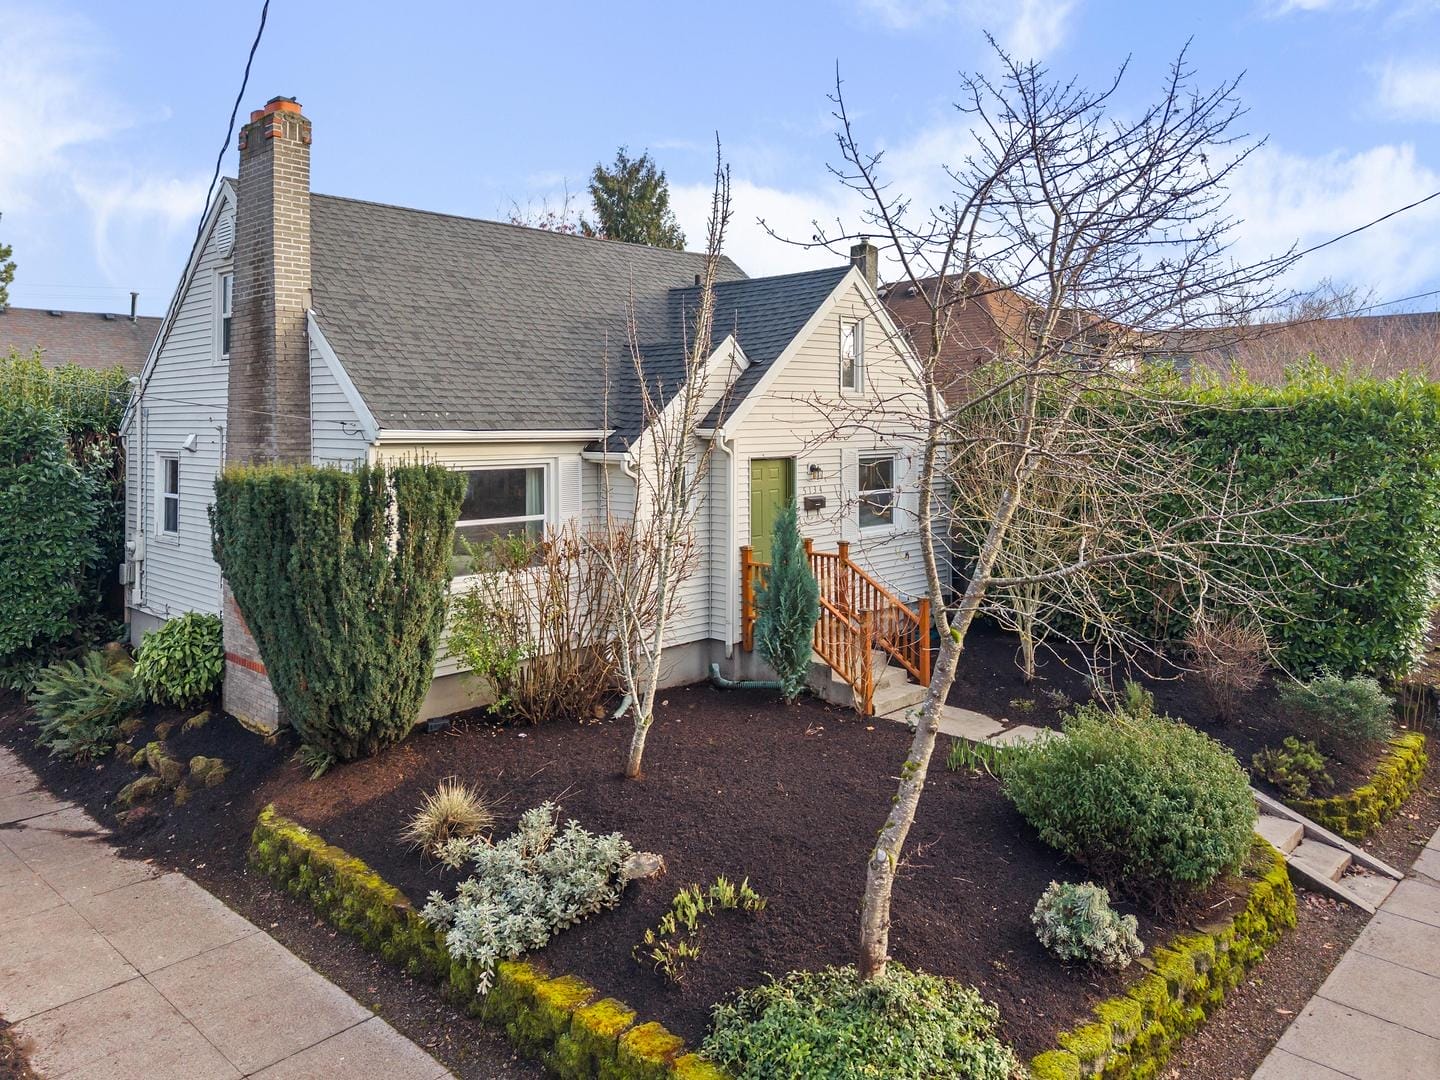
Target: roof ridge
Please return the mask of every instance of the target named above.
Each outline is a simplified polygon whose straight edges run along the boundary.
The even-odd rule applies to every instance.
[[[599,244],[607,244],[670,255],[681,255],[704,258],[706,253],[681,249],[668,249],[640,243],[614,240],[546,229],[488,218],[472,216],[352,197],[312,192],[311,197],[357,205],[381,208],[428,216],[489,225],[535,234]]]

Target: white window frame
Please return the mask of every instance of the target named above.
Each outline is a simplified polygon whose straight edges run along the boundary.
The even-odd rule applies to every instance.
[[[856,459],[856,525],[863,533],[869,533],[894,530],[897,526],[900,491],[899,478],[900,456],[894,450],[874,449],[858,452]],[[862,518],[866,495],[888,492],[890,496],[889,511],[890,521],[864,524]],[[889,460],[891,464],[891,488],[865,488],[861,486],[866,462],[874,462],[880,460]]]
[[[229,320],[231,332],[231,344],[233,348],[233,294],[234,274],[233,269],[226,268],[217,271],[215,277],[215,353],[218,363],[227,363],[231,355],[225,348],[225,323]],[[226,281],[230,283],[229,296],[229,312],[226,311]]]
[[[461,519],[456,522],[456,530],[473,525],[517,524],[538,521],[545,527],[553,522],[556,497],[553,490],[554,473],[549,462],[541,461],[528,461],[478,465],[455,465],[451,467],[466,475],[476,472],[505,471],[540,469],[542,473],[543,508],[541,513],[497,518]]]
[[[180,535],[180,521],[181,499],[180,456],[178,452],[163,451],[156,454],[156,475],[155,536],[163,538],[177,539]],[[173,531],[165,528],[167,503],[173,500],[175,507],[175,520],[176,526]],[[175,462],[175,472],[176,488],[174,492],[167,491],[167,467],[170,462]]]
[[[861,318],[842,318],[840,324],[839,347],[839,384],[842,392],[860,392],[864,390],[865,382],[865,320]],[[853,330],[854,352],[853,357],[846,357],[846,337],[849,330]],[[846,362],[851,362],[850,382],[846,377]]]

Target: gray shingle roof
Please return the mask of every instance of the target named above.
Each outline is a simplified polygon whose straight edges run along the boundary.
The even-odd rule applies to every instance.
[[[504,224],[318,195],[311,196],[314,306],[321,326],[382,429],[567,430],[614,428],[621,444],[638,434],[640,419],[638,384],[626,336],[626,312],[633,299],[647,377],[668,397],[684,370],[685,323],[693,318],[704,255],[594,240]],[[713,340],[734,332],[752,365],[741,377],[730,402],[741,400],[850,268],[846,266],[751,280],[728,258],[721,265]]]

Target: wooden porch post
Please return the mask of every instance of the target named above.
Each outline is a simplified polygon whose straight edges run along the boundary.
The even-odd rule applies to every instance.
[[[755,617],[755,606],[753,590],[753,573],[752,550],[749,545],[740,547],[742,594],[742,610],[741,614],[742,646],[746,651],[753,651],[753,629]]]
[[[928,686],[931,675],[931,618],[930,599],[928,595],[921,598],[918,605],[919,625],[919,646],[918,665],[920,673],[919,683]]]

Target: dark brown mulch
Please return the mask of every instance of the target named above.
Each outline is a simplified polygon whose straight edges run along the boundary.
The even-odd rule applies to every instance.
[[[423,865],[395,836],[423,793],[450,774],[478,783],[500,801],[501,832],[508,831],[520,812],[549,798],[593,831],[621,831],[637,848],[663,853],[670,870],[664,878],[632,884],[621,905],[561,934],[534,957],[555,971],[574,972],[695,1042],[704,1034],[712,1005],[734,991],[791,970],[852,962],[863,870],[871,839],[885,817],[909,736],[904,727],[806,701],[787,709],[765,694],[696,687],[668,691],[650,736],[645,779],[627,782],[618,775],[629,730],[616,724],[495,729],[477,721],[451,734],[415,738],[372,760],[345,767],[321,784],[288,786],[274,794],[281,809],[360,857],[419,901],[430,888],[450,889],[454,877]],[[1026,1055],[1041,1050],[1126,979],[1062,968],[1037,945],[1028,915],[1049,881],[1083,876],[1038,840],[1001,794],[995,780],[948,773],[937,759],[907,851],[893,909],[892,953],[899,962],[971,983],[1001,1009],[1004,1037]],[[769,902],[759,917],[730,916],[703,931],[701,954],[678,989],[632,958],[631,951],[683,884],[709,882],[720,875],[749,881]],[[1141,913],[1141,936],[1153,945],[1188,923],[1182,914],[1160,922]],[[1204,899],[1203,907],[1225,902],[1223,889]]]
[[[1018,643],[1015,636],[988,623],[977,623],[969,632],[948,702],[1011,722],[1059,728],[1063,714],[1075,704],[1091,700],[1092,692],[1085,658],[1075,649],[1061,647],[1040,657],[1036,681],[1027,685],[1018,666]],[[1157,711],[1192,724],[1229,748],[1248,772],[1254,753],[1267,746],[1280,746],[1286,736],[1295,734],[1294,720],[1279,707],[1273,678],[1267,674],[1256,689],[1242,697],[1234,719],[1223,721],[1194,677],[1157,662],[1149,672],[1133,671],[1127,673],[1154,695]],[[1352,789],[1369,777],[1379,750],[1342,755],[1327,754],[1331,784],[1314,792],[1319,795]],[[1255,785],[1275,796],[1281,795],[1262,779],[1254,778]]]
[[[318,920],[308,908],[275,891],[266,879],[251,872],[245,863],[250,831],[272,785],[302,784],[305,773],[287,761],[294,748],[287,736],[269,744],[219,713],[199,731],[174,731],[169,737],[170,754],[183,761],[196,754],[221,757],[233,770],[222,786],[197,791],[180,807],[168,796],[147,803],[150,812],[131,829],[119,829],[111,799],[137,772],[113,756],[89,765],[55,761],[35,746],[24,722],[30,711],[12,695],[0,692],[0,742],[14,750],[42,779],[49,790],[82,805],[105,825],[118,829],[117,842],[125,853],[187,874],[420,1045],[464,1080],[538,1079],[546,1074],[538,1064],[518,1059],[501,1034],[445,1004],[437,995]],[[155,723],[183,720],[192,713],[147,709],[145,730],[131,740],[137,748],[152,736]],[[12,1079],[0,1068],[0,1080]]]
[[[40,1080],[39,1075],[31,1066],[26,1048],[15,1035],[11,1025],[0,1018],[0,1080]]]

